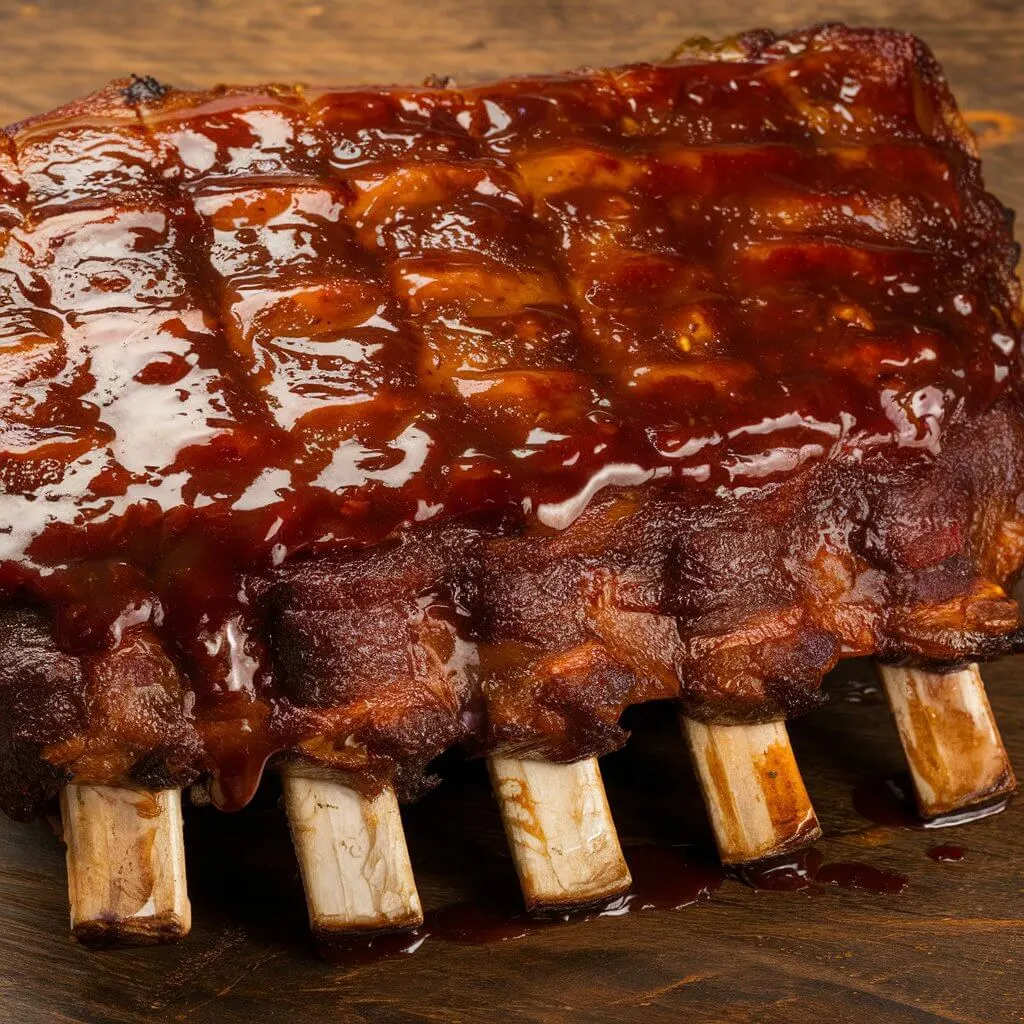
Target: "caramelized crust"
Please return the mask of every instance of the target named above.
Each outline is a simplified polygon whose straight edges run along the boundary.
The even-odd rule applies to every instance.
[[[693,718],[760,721],[815,707],[822,677],[841,657],[858,655],[946,664],[1004,654],[1020,643],[1018,608],[1006,593],[1024,561],[1024,426],[1019,349],[1023,326],[1009,213],[984,190],[974,146],[928,49],[906,34],[828,25],[778,38],[767,31],[683,48],[670,61],[477,86],[325,90],[279,86],[186,93],[137,79],[7,130],[0,168],[0,587],[9,602],[0,639],[0,804],[24,816],[67,778],[180,786],[208,772],[219,805],[248,800],[267,758],[290,751],[413,793],[429,778],[428,762],[452,745],[568,759],[605,752],[624,741],[618,718],[629,703],[675,697]]]

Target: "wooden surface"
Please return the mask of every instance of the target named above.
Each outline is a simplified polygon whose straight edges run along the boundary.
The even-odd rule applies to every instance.
[[[23,827],[0,821],[0,1022],[137,1022],[155,1020],[256,1024],[262,1021],[405,1022],[739,1022],[948,1021],[988,1024],[1024,1020],[1024,806],[945,834],[875,827],[852,808],[852,789],[900,769],[899,747],[885,705],[842,700],[871,670],[856,663],[836,687],[837,703],[792,725],[793,745],[826,836],[817,846],[828,861],[855,861],[902,872],[910,884],[900,897],[826,886],[817,893],[759,893],[730,880],[703,905],[554,927],[515,941],[479,946],[428,940],[416,954],[347,968],[320,962],[308,937],[304,902],[282,812],[269,791],[248,811],[229,817],[207,808],[187,811],[186,835],[195,931],[182,946],[97,954],[68,943],[63,850],[45,822]],[[509,0],[378,0],[370,4],[249,0],[57,0],[0,7],[0,120],[11,121],[71,99],[127,72],[150,73],[180,86],[201,86],[221,80],[416,81],[433,72],[462,79],[661,56],[694,33],[719,34],[761,23],[780,28],[828,17],[911,28],[932,44],[982,135],[989,185],[1011,206],[1024,207],[1024,6],[1019,0],[830,0],[764,0],[755,14],[717,0]],[[406,813],[412,860],[427,908],[515,891],[514,873],[483,766],[454,767],[446,785]],[[700,856],[713,848],[672,712],[666,707],[640,712],[632,744],[603,763],[611,804],[625,844],[694,842]],[[987,670],[993,706],[1018,770],[1024,765],[1023,659]],[[941,841],[968,848],[962,863],[935,863],[925,853]]]

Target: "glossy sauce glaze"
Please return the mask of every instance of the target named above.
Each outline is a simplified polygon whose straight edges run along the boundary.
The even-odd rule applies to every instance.
[[[82,656],[112,648],[133,628],[154,630],[186,674],[223,805],[245,802],[265,758],[290,740],[267,726],[276,693],[247,579],[299,559],[366,547],[402,531],[462,518],[479,530],[541,533],[566,526],[602,488],[656,484],[688,501],[725,502],[775,485],[815,462],[858,463],[881,451],[898,467],[935,458],[948,425],[985,410],[1019,380],[1020,315],[1011,271],[1016,254],[1001,205],[984,191],[973,149],[932,56],[911,37],[831,27],[780,37],[754,32],[719,52],[697,46],[669,63],[510,80],[489,86],[327,90],[280,86],[187,94],[138,80],[8,130],[2,169],[4,245],[0,266],[0,590],[42,602],[54,615],[60,648]]]

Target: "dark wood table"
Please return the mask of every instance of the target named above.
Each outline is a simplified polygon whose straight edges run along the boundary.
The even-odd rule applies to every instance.
[[[852,662],[833,683],[834,704],[792,725],[794,744],[827,837],[816,846],[825,862],[866,865],[821,873],[868,883],[869,890],[825,884],[794,892],[761,892],[730,879],[697,905],[549,927],[519,939],[477,945],[428,939],[414,955],[336,966],[321,961],[307,936],[301,888],[272,783],[256,805],[235,817],[192,808],[185,819],[195,926],[190,940],[176,947],[91,953],[68,942],[62,849],[45,821],[23,827],[0,820],[0,1024],[182,1020],[197,1024],[294,1020],[409,1022],[739,1022],[948,1021],[985,1024],[1024,1020],[1020,989],[1024,958],[1024,806],[942,833],[878,825],[856,811],[902,763],[888,712],[870,689],[871,666]],[[717,0],[662,3],[651,0],[378,0],[368,3],[201,0],[54,0],[5,4],[0,13],[4,76],[0,91],[0,118],[7,122],[55,106],[128,72],[149,73],[180,86],[297,79],[320,83],[418,81],[430,73],[453,74],[457,80],[663,56],[690,34],[722,34],[758,23],[780,28],[835,16],[856,23],[886,23],[917,32],[933,46],[982,139],[989,185],[1010,206],[1024,207],[1024,5],[1017,0],[834,0],[826,8],[808,0],[765,0],[755,14]],[[405,815],[421,892],[429,907],[505,899],[515,888],[497,813],[479,765],[453,765],[447,783]],[[635,738],[604,765],[611,803],[625,842],[692,845],[667,856],[711,864],[711,845],[690,768],[667,706],[634,714]],[[1010,660],[987,669],[990,693],[1011,754],[1024,769],[1024,662]],[[901,895],[879,893],[879,871],[901,874],[908,884]],[[935,861],[926,854],[942,843],[964,848],[961,861]]]

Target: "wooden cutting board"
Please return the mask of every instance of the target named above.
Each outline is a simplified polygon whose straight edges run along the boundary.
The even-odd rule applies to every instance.
[[[177,947],[92,953],[68,942],[63,852],[49,825],[0,823],[0,1023],[177,1021],[255,1024],[262,1021],[405,1022],[739,1022],[949,1021],[989,1024],[1024,1020],[1020,988],[1024,958],[1024,805],[944,833],[875,824],[856,810],[884,817],[891,806],[882,782],[903,766],[897,740],[866,663],[856,662],[832,682],[833,705],[792,725],[794,746],[827,837],[819,843],[821,881],[799,891],[761,891],[717,874],[694,781],[667,706],[633,714],[634,740],[604,763],[610,799],[624,842],[657,845],[664,855],[654,863],[633,851],[649,892],[678,871],[715,889],[694,905],[547,927],[522,937],[476,944],[429,937],[415,953],[364,963],[325,964],[308,939],[300,884],[272,784],[251,809],[231,817],[200,808],[187,813],[186,836],[195,924],[191,939]],[[779,29],[821,19],[822,8],[811,0],[764,0],[754,13],[715,0],[663,3],[658,0],[432,0],[377,0],[373,3],[98,0],[6,4],[0,11],[0,120],[7,122],[47,109],[129,72],[148,73],[179,86],[269,80],[329,83],[417,81],[434,72],[461,80],[663,56],[690,34],[718,35],[760,24]],[[989,186],[1010,206],[1024,207],[1024,5],[1015,0],[832,0],[827,15],[857,23],[887,23],[919,33],[934,47],[982,140]],[[427,907],[503,905],[513,900],[516,882],[481,766],[452,764],[445,785],[406,813],[412,858]],[[988,667],[989,691],[1011,755],[1024,773],[1024,658]],[[948,858],[928,857],[940,845]]]

